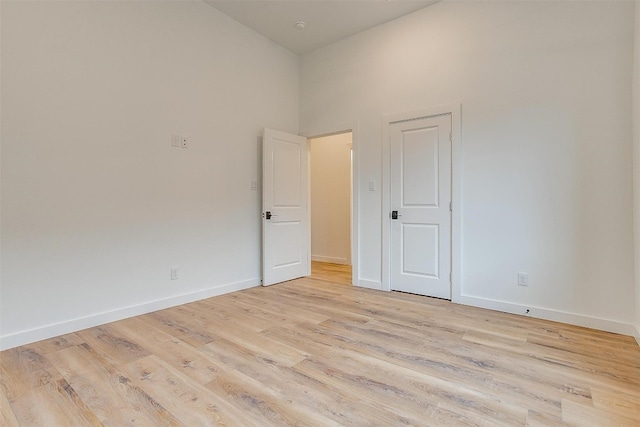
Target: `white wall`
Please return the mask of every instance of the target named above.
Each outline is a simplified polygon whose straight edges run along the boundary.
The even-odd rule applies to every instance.
[[[1,312],[2,306],[1,307],[2,302],[2,255],[2,226],[1,228],[2,220],[2,168],[2,121],[1,122],[2,115],[2,56],[1,54],[3,42],[2,37],[1,22],[2,24],[2,5],[0,1],[0,310]],[[2,317],[0,313],[0,337],[2,334]],[[1,342],[0,344],[0,349],[2,349]]]
[[[311,251],[313,260],[343,264],[350,264],[350,235],[351,171],[351,133],[345,133],[310,140],[311,166]]]
[[[359,173],[356,177],[360,192],[360,281],[381,281],[381,193],[365,191],[369,180],[381,181],[381,125],[383,116],[457,102],[462,104],[462,263],[461,294],[453,297],[465,303],[524,313],[530,307],[532,315],[630,333],[635,316],[633,275],[631,121],[633,2],[440,2],[415,13],[301,57],[301,129],[317,128],[347,121],[359,121]],[[529,272],[530,286],[517,287],[516,273]]]
[[[258,137],[263,126],[298,132],[298,58],[201,2],[51,2],[39,2],[2,2],[2,209],[1,344],[4,348],[126,316],[259,283],[260,238],[259,193],[250,189],[252,180],[258,179]],[[170,147],[171,133],[189,136],[189,149]],[[180,267],[181,279],[170,281],[170,267]]]
[[[634,202],[635,270],[636,313],[636,339],[640,345],[640,2],[635,0],[635,35],[634,39],[633,92],[633,108],[634,162]]]

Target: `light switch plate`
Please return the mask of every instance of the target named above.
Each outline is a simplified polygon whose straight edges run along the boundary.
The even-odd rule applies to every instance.
[[[528,273],[520,272],[518,274],[518,285],[521,286],[528,286],[529,282],[529,278]]]

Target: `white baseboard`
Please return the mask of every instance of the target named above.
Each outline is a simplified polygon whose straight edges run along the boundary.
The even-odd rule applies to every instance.
[[[136,316],[179,305],[253,287],[260,285],[260,278],[227,284],[189,293],[147,302],[140,304],[121,308],[87,316],[7,335],[0,336],[0,351],[73,332]]]
[[[559,322],[631,336],[635,336],[639,343],[638,333],[637,329],[634,325],[613,320],[598,318],[572,313],[512,303],[496,300],[464,295],[452,298],[452,302],[460,304],[467,305],[509,313],[523,315],[541,319]]]
[[[260,279],[256,278],[224,285],[131,306],[92,315],[11,334],[0,336],[0,351],[92,327],[203,299],[254,287],[260,285]],[[477,297],[463,295],[453,298],[454,303],[478,307],[515,314],[525,315],[537,318],[571,324],[635,337],[640,346],[640,326],[606,319],[597,318],[565,312]],[[356,286],[378,290],[382,290],[382,282],[364,279],[359,279]]]
[[[380,281],[376,281],[363,279],[358,279],[356,286],[372,289],[378,290],[382,290],[382,284]]]
[[[350,264],[347,258],[342,258],[323,256],[316,255],[312,255],[311,257],[312,261],[324,262],[329,263],[348,265]]]

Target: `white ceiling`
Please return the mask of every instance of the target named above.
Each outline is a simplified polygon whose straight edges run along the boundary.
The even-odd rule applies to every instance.
[[[303,54],[352,35],[359,32],[415,11],[435,2],[438,0],[203,0],[208,4],[241,23],[297,54]],[[302,30],[296,29],[294,24],[298,21],[306,21],[306,27]]]

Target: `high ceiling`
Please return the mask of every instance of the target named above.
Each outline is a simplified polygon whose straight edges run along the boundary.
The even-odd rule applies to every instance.
[[[203,0],[208,4],[241,23],[297,54],[303,54],[352,35],[359,32],[415,11],[435,2],[438,0]],[[304,29],[297,29],[295,23],[302,20],[306,24]]]

